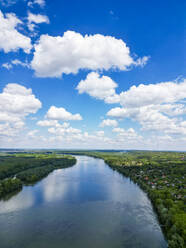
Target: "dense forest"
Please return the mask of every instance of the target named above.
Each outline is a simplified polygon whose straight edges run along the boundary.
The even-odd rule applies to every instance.
[[[21,189],[24,184],[34,183],[46,176],[51,172],[56,169],[69,167],[75,164],[76,160],[74,157],[70,156],[51,154],[40,154],[36,153],[32,154],[26,153],[17,153],[13,154],[6,155],[2,154],[0,156],[0,199],[8,194]]]
[[[20,190],[24,184],[34,183],[47,175],[55,169],[68,167],[73,165],[77,160],[71,156],[71,154],[92,156],[96,158],[102,158],[111,167],[128,177],[140,186],[148,195],[156,211],[162,228],[168,241],[169,248],[182,248],[186,247],[186,177],[186,153],[176,152],[144,152],[146,151],[114,152],[86,151],[54,151],[47,151],[49,152],[20,153],[6,154],[1,154],[0,159],[0,197],[3,197],[7,194],[16,190]],[[68,155],[63,155],[65,153]]]
[[[142,151],[120,152],[112,152],[84,151],[86,152],[79,151],[73,152],[69,152],[69,154],[87,155],[97,158],[102,158],[108,165],[117,170],[126,176],[129,177],[143,189],[148,195],[156,211],[162,228],[168,241],[169,248],[182,248],[186,247],[186,153],[176,152],[146,152]]]

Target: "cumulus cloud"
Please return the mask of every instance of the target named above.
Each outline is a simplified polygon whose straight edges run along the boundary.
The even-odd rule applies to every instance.
[[[96,144],[97,148],[101,143],[102,145],[106,142],[107,144],[112,142],[112,139],[105,136],[104,131],[96,131],[92,133],[94,134],[89,134],[88,132],[84,132],[80,129],[75,128],[71,127],[69,123],[65,122],[62,123],[62,124],[55,120],[51,120],[45,119],[47,120],[39,121],[38,120],[37,125],[44,127],[49,127],[47,132],[51,135],[48,139],[52,144],[56,143],[65,145],[65,147],[72,145],[74,148],[74,145],[79,146],[81,145],[88,146]]]
[[[100,127],[110,126],[115,127],[119,124],[118,123],[116,120],[110,119],[106,119],[104,120],[100,123]]]
[[[110,77],[106,76],[101,76],[96,72],[92,72],[88,74],[85,80],[81,80],[76,88],[80,94],[85,93],[86,93],[89,95],[98,99],[104,100],[107,103],[115,103],[120,101],[119,96],[116,94],[115,89],[117,86],[117,85]]]
[[[167,133],[174,133],[185,134],[186,129],[180,127],[181,121],[180,123],[180,119],[176,118],[171,118],[165,114],[161,112],[161,106],[159,109],[152,105],[148,105],[150,106],[145,106],[137,108],[127,108],[129,109],[123,108],[114,108],[109,111],[108,111],[107,115],[111,117],[122,118],[130,118],[134,121],[137,121],[142,127],[141,129],[145,131],[149,130],[150,131],[162,132]]]
[[[132,86],[128,91],[120,93],[121,103],[124,106],[131,107],[144,106],[151,105],[151,104],[155,105],[163,103],[173,103],[185,98],[186,98],[186,80],[184,80],[184,81],[180,83],[172,82],[164,82],[156,84],[149,84],[147,85],[141,84],[138,86]]]
[[[82,132],[82,130],[68,126],[63,124],[56,127],[52,127],[48,129],[48,132],[53,136],[48,139],[52,142],[63,142],[66,146],[70,144],[71,145],[74,147],[74,145],[79,146],[80,146],[80,144],[87,148],[89,145],[94,146],[99,147],[101,143],[102,144],[108,144],[112,142],[112,139],[105,137],[104,132],[105,131],[97,131],[92,134],[90,134],[87,132]]]
[[[117,137],[121,140],[120,141],[124,139],[130,141],[128,140],[138,139],[138,140],[142,139],[142,137],[136,133],[136,131],[132,128],[128,128],[130,129],[126,130],[122,128],[116,127],[117,128],[113,128],[112,132],[117,133]]]
[[[37,125],[44,127],[56,126],[60,125],[59,124],[57,120],[41,120],[37,122]]]
[[[30,89],[25,88],[25,87],[18,84],[7,84],[2,93],[0,93],[0,120],[1,128],[0,135],[15,135],[24,125],[24,119],[27,115],[32,114],[37,112],[40,107],[41,109],[41,102],[32,94],[32,90]]]
[[[59,36],[55,37],[47,35],[42,35],[39,40],[37,44],[35,44],[35,50],[33,59],[31,65],[35,72],[38,77],[59,77],[63,74],[77,73],[80,69],[101,70],[117,69],[122,70],[128,70],[130,66],[135,65],[143,65],[145,59],[135,61],[130,54],[130,50],[124,41],[110,36],[105,36],[100,34],[90,35],[86,35],[84,36],[79,33],[72,31],[66,31],[63,36]]]
[[[37,27],[36,24],[45,23],[49,24],[49,18],[45,15],[38,14],[34,14],[30,12],[28,14],[27,20],[28,18],[28,29],[31,31],[35,31],[33,30]]]
[[[18,113],[21,115],[25,114],[34,113],[41,107],[41,102],[32,94],[32,90],[30,89],[25,88],[25,87],[18,84],[12,84],[14,83],[6,85],[6,86],[3,91],[4,92],[0,94],[0,111],[2,111],[2,112],[6,111],[10,113]]]
[[[82,120],[82,118],[80,114],[73,114],[69,112],[64,108],[58,108],[54,106],[51,106],[46,115],[46,118],[53,120],[60,120],[64,121],[77,120]]]
[[[71,135],[74,136],[74,134],[80,134],[81,132],[81,130],[79,129],[73,128],[68,125],[69,126],[64,125],[60,125],[56,128],[57,127],[52,127],[48,129],[48,132],[52,134],[61,135],[61,136],[63,135],[70,134],[71,137]]]
[[[186,114],[186,107],[184,101],[186,98],[186,79],[181,82],[164,82],[156,84],[152,84],[146,85],[142,84],[138,86],[133,86],[127,91],[120,93],[120,104],[123,106],[121,107],[112,108],[109,112],[108,110],[107,116],[119,118],[129,118],[140,123],[142,127],[142,130],[149,130],[158,132],[162,132],[170,134],[186,134],[186,130],[182,123],[182,119],[176,117]]]
[[[127,110],[123,108],[119,107],[114,107],[116,108],[113,108],[107,112],[107,115],[113,117],[119,118],[123,118],[128,117],[127,112]]]
[[[14,122],[8,123],[6,122],[1,124],[1,121],[0,124],[0,140],[2,140],[2,138],[6,136],[7,137],[14,137],[20,134],[20,131],[23,130],[24,124],[24,122],[17,123],[19,122],[13,123]],[[19,124],[21,125],[18,125]],[[16,146],[16,143],[15,144]]]
[[[19,24],[22,24],[22,21],[17,18],[15,14],[11,13],[7,14],[4,15],[0,10],[0,50],[2,50],[6,53],[10,52],[11,51],[16,51],[19,49],[23,49],[25,53],[30,53],[30,51],[32,47],[30,38],[22,34],[16,29]]]

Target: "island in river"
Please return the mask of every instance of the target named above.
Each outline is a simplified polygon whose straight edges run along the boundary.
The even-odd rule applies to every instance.
[[[64,153],[82,155],[86,155],[98,158],[102,158],[109,166],[130,178],[142,188],[149,196],[157,213],[162,227],[166,236],[170,248],[177,247],[181,248],[185,246],[186,229],[185,196],[185,175],[186,155],[185,153],[163,152],[143,152],[139,151],[131,152],[111,152],[89,151],[53,151],[35,152],[31,153],[24,151],[24,153],[1,153],[0,162],[0,191],[1,197],[5,197],[6,194],[21,188],[23,184],[33,183],[44,177],[55,169],[71,166],[76,163],[74,157],[61,155]]]

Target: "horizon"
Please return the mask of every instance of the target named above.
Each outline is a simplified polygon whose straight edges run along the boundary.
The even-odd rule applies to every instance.
[[[116,149],[84,149],[70,148],[72,149],[55,148],[0,148],[0,152],[2,152],[2,150],[19,151],[43,151],[41,150],[48,151],[65,151],[69,152],[73,151],[77,152],[86,151],[90,151],[107,152],[128,152],[133,151],[138,152],[177,152],[186,153],[186,150],[154,150],[132,149],[120,149],[122,150]]]

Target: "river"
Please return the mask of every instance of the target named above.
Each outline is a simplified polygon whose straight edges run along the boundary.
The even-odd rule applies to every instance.
[[[76,156],[78,162],[73,167],[55,170],[45,178],[33,186],[24,186],[22,191],[5,201],[0,201],[0,247],[3,248],[165,248],[167,245],[150,201],[145,193],[135,184],[127,178],[115,171],[105,164],[103,160],[84,156]]]

